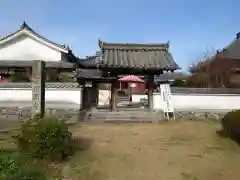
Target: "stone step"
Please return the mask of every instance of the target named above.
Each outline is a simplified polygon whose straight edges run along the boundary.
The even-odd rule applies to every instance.
[[[147,122],[149,123],[158,122],[163,119],[163,115],[162,117],[161,113],[145,111],[118,111],[120,112],[114,111],[100,111],[94,110],[96,111],[90,112],[88,113],[85,118],[85,121],[94,122],[119,122],[117,123],[124,122],[135,122],[143,123]]]
[[[85,122],[101,123],[102,122],[113,122],[124,123],[128,122],[126,123],[155,123],[162,122],[162,120],[152,119],[153,120],[144,119],[134,120],[128,119],[124,120],[108,119],[103,119],[97,120],[93,119],[95,120],[89,119],[91,120],[85,120]]]
[[[92,109],[92,112],[103,112],[107,113],[112,112],[124,112],[124,113],[128,112],[137,113],[141,112],[154,113],[158,113],[160,112],[156,111],[149,112],[149,109],[146,107],[142,108],[136,107],[138,108],[134,107],[117,107],[117,109],[113,111],[110,111],[109,108],[103,107],[99,107],[96,109]]]
[[[107,117],[105,116],[112,117],[127,117],[131,116],[136,117],[150,117],[155,116],[159,116],[162,114],[152,113],[153,114],[149,113],[141,112],[135,113],[131,113],[125,112],[127,113],[88,113],[89,116],[100,116]]]
[[[116,99],[127,99],[128,101],[129,97],[127,96],[117,96]]]
[[[160,120],[154,120],[156,119],[150,120],[142,119],[134,120],[128,119],[124,120],[120,119],[122,120],[110,119],[106,119],[94,120],[90,119],[92,120],[88,120],[84,122],[97,123],[117,123],[121,124],[122,123],[158,123],[162,121]]]
[[[95,117],[100,118],[149,118],[158,117],[162,117],[159,115],[102,115],[90,114],[86,116],[88,117],[92,117],[97,118]]]
[[[160,119],[163,117],[161,116],[103,116],[89,115],[90,116],[86,116],[86,118],[91,119]]]
[[[116,103],[127,102],[129,101],[129,97],[127,96],[117,96],[116,99]]]
[[[86,117],[89,119],[120,119],[118,120],[125,119],[159,119],[162,117],[158,116],[90,116],[92,115]]]
[[[153,115],[162,114],[160,113],[155,112],[141,111],[135,111],[137,112],[128,111],[122,112],[120,111],[116,112],[118,111],[107,112],[101,111],[103,112],[99,111],[101,112],[87,112],[90,114],[106,115]]]
[[[130,117],[108,117],[110,116],[102,117],[94,116],[90,116],[85,119],[88,121],[117,121],[121,122],[119,121],[132,122],[151,122],[161,120],[161,118],[159,117],[132,117],[128,116]]]
[[[116,101],[129,101],[129,98],[116,98]]]
[[[98,113],[107,114],[105,113],[112,114],[127,114],[125,113],[130,114],[142,113],[145,114],[158,114],[161,112],[155,111],[150,112],[148,109],[141,108],[143,109],[136,110],[128,109],[126,107],[126,111],[125,109],[121,110],[119,107],[119,110],[109,111],[111,110],[101,109],[93,109],[89,112],[92,113]]]

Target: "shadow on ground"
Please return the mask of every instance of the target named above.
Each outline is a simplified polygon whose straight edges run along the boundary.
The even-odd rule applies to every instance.
[[[222,130],[216,131],[217,135],[221,137],[222,138],[229,138],[230,139],[240,146],[240,140],[238,136],[232,136],[228,134],[225,130],[221,129]]]
[[[226,132],[226,130],[225,132],[222,128],[221,130],[216,131],[216,134],[221,137],[224,138],[229,138],[229,136]]]
[[[84,137],[77,137],[73,140],[76,142],[74,142],[76,145],[77,150],[82,151],[88,150],[92,145],[93,141],[93,140],[92,138]]]

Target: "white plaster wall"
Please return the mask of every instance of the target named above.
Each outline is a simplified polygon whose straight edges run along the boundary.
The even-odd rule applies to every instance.
[[[172,94],[172,99],[174,108],[176,109],[185,110],[204,109],[223,110],[240,109],[240,95],[229,95],[219,94],[215,95],[203,94],[189,94],[191,95],[183,94]],[[81,93],[82,93],[81,89],[58,89],[50,88],[46,89],[45,96],[46,103],[51,102],[64,103],[67,108],[69,104],[74,104],[78,107],[80,107],[81,101]],[[6,105],[1,103],[12,102],[16,102],[27,101],[31,102],[32,98],[32,89],[12,88],[0,88],[0,107]],[[109,101],[110,92],[107,90],[100,90],[99,93],[99,105],[108,105]],[[159,93],[154,93],[153,104],[154,109],[159,110],[163,109],[163,102]],[[141,98],[147,98],[147,95],[133,95],[132,98],[134,102],[139,102]]]
[[[45,101],[57,102],[61,102],[80,105],[81,103],[81,93],[82,93],[81,89],[46,89],[45,94]],[[2,105],[1,102],[23,101],[31,101],[32,99],[32,89],[24,89],[16,88],[10,89],[4,88],[0,88],[0,105]]]
[[[100,106],[105,105],[109,105],[109,101],[111,93],[111,91],[107,90],[99,90],[98,97],[99,98],[98,105],[102,105]]]
[[[188,110],[201,109],[224,110],[240,109],[240,95],[238,94],[233,95],[233,94],[205,94],[188,94],[190,95],[184,94],[172,94],[172,100],[174,108],[175,109],[184,110],[184,109]],[[164,104],[159,93],[155,93],[157,94],[154,94],[154,109],[163,109]]]
[[[144,98],[146,99],[149,97],[146,95],[141,95],[135,94],[137,95],[132,95],[132,101],[135,102],[140,102],[140,100]]]
[[[26,60],[35,60],[54,61],[60,61],[61,59],[61,52],[53,49],[30,37],[25,35],[23,35],[13,39],[9,42],[3,43],[5,44],[0,45],[0,60],[19,60],[17,61]]]
[[[185,110],[192,110],[197,109],[202,110],[206,109],[217,110],[225,110],[240,109],[240,94],[187,94],[172,94],[172,100],[174,108],[174,109]],[[153,105],[154,109],[158,110],[163,110],[164,105],[160,93],[154,93],[153,98]],[[104,105],[108,104],[110,96],[110,91],[108,90],[100,90],[99,93],[99,105]],[[140,102],[140,99],[145,98],[147,99],[147,95],[143,95],[133,94],[132,97],[132,101],[135,102]]]

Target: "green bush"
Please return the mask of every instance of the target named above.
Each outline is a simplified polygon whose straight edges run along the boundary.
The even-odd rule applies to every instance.
[[[26,72],[16,71],[10,76],[11,83],[12,82],[30,82],[31,81],[27,75],[27,73]]]
[[[228,112],[223,118],[221,124],[222,122],[222,127],[225,134],[226,135],[236,140],[240,141],[240,110],[236,110],[234,111]]]
[[[30,166],[29,166],[27,161],[25,160],[27,159],[22,158],[22,155],[18,154],[18,155],[7,153],[0,152],[0,179],[3,180],[28,180],[32,179],[37,180],[47,179],[47,175],[46,171],[40,169],[36,167]]]
[[[74,140],[71,133],[68,130],[68,128],[64,121],[58,119],[54,117],[48,117],[40,118],[36,116],[36,117],[25,122],[22,126],[20,130],[20,134],[14,138],[18,141],[17,142],[18,148],[23,152],[28,154],[33,157],[39,159],[62,160],[69,156],[73,155],[74,151],[75,151]]]

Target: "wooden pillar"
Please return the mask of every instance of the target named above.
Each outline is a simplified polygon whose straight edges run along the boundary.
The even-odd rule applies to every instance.
[[[81,108],[83,111],[86,107],[86,88],[83,86],[81,97],[82,101]]]
[[[116,101],[117,90],[116,85],[117,81],[115,80],[111,82],[111,97],[110,106],[111,110],[116,110],[116,104],[117,106]]]
[[[148,75],[148,107],[151,112],[153,109],[153,94],[154,80],[154,76],[152,75]]]
[[[84,110],[86,107],[86,92],[85,81],[81,81],[83,80],[79,81],[79,85],[81,88],[81,94],[80,98],[81,98],[80,110]]]
[[[96,107],[98,107],[99,101],[99,83],[97,81],[96,86]]]
[[[92,83],[91,94],[90,94],[92,106],[96,107],[97,105],[97,94],[98,96],[97,89],[97,82],[93,81]]]
[[[91,96],[92,88],[88,87],[85,87],[85,92],[84,96],[85,100],[85,108],[89,109],[91,106]]]

